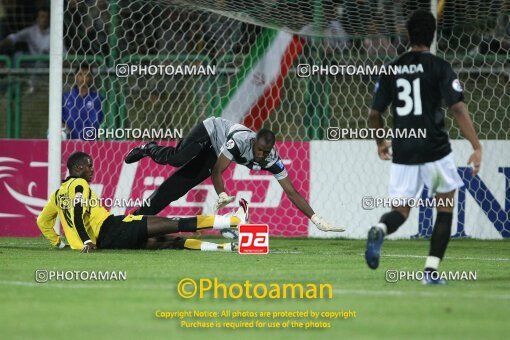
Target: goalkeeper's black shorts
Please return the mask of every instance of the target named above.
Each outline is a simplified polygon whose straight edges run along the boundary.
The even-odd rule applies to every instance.
[[[148,238],[147,223],[147,217],[142,215],[138,216],[131,215],[123,216],[125,215],[116,216],[110,215],[103,223],[101,227],[97,242],[98,249],[138,249],[143,248],[146,243]]]
[[[179,143],[177,147],[161,146],[155,146],[149,149],[149,155],[157,164],[170,165],[176,167],[182,167],[202,153],[210,153],[215,154],[210,137],[204,124],[200,123],[191,129],[191,130]]]

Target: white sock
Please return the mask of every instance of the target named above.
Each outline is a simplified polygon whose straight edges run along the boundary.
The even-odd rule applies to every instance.
[[[383,231],[386,236],[387,232],[387,227],[384,223],[380,222],[379,223],[375,225],[377,227],[383,230]]]
[[[216,215],[214,220],[213,229],[218,229],[220,230],[226,228],[230,228],[231,218],[230,216],[224,216]]]
[[[201,246],[201,251],[218,251],[218,245],[215,243],[210,242],[206,242],[202,241]]]
[[[230,252],[232,251],[232,243],[225,243],[220,245],[224,248],[220,249],[220,251]]]
[[[433,256],[428,256],[426,259],[425,268],[430,268],[436,270],[438,270],[439,265],[440,261],[440,258]]]

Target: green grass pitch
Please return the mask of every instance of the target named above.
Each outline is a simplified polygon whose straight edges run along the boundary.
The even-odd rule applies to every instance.
[[[162,338],[171,339],[289,339],[391,338],[456,339],[464,338],[508,339],[510,307],[510,243],[506,241],[451,240],[442,269],[446,271],[477,271],[477,281],[452,281],[444,286],[424,286],[415,281],[385,282],[385,270],[392,269],[412,271],[421,270],[428,250],[428,240],[385,241],[380,268],[375,271],[368,269],[363,258],[365,242],[360,240],[270,239],[271,254],[265,255],[240,255],[233,253],[213,253],[171,250],[151,251],[104,251],[88,254],[67,250],[51,249],[43,238],[0,238],[1,332],[3,339],[69,338],[106,339]],[[270,328],[238,329],[184,329],[178,319],[159,319],[155,317],[155,310],[168,311],[307,311],[356,311],[356,318],[331,320],[329,329]],[[264,300],[196,298],[186,300],[177,295],[177,282],[186,277],[195,278],[217,278],[222,284],[243,283],[246,279],[253,283],[330,283],[333,287],[333,299],[297,299]],[[95,271],[127,271],[127,281],[53,281],[46,283],[35,283],[35,273],[37,269]]]

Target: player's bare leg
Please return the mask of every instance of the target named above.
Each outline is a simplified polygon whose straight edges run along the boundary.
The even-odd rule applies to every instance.
[[[447,193],[440,193],[436,194],[437,213],[430,244],[429,253],[425,265],[425,274],[423,282],[425,284],[444,284],[447,282],[441,279],[437,273],[440,263],[443,258],[450,239],[454,204],[450,204],[454,201],[455,190]]]
[[[150,237],[148,238],[144,248],[147,249],[184,249],[183,245],[185,241],[183,238],[171,235],[163,235],[156,237]]]
[[[394,232],[405,222],[409,215],[411,208],[408,206],[401,206],[397,207],[393,207],[391,211],[381,216],[380,222],[371,228],[368,233],[365,257],[367,264],[371,269],[376,269],[379,265],[380,252],[385,235],[388,235]]]

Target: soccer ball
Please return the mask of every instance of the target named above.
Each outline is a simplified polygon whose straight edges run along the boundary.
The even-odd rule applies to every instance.
[[[221,234],[224,238],[237,240],[238,238],[238,231],[237,229],[227,228],[223,228],[225,229],[221,229],[220,232]]]

